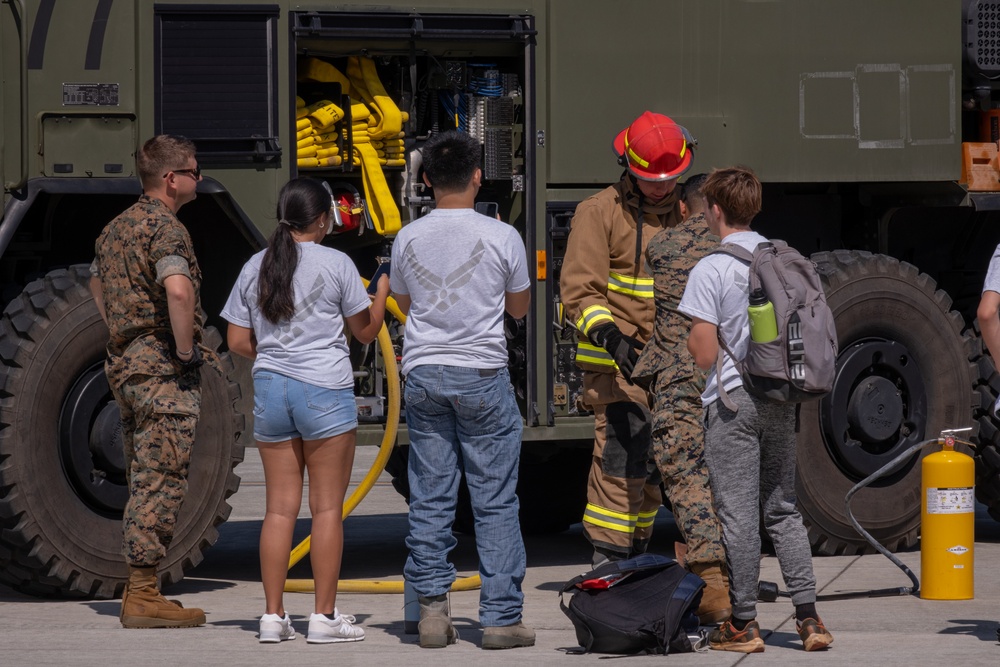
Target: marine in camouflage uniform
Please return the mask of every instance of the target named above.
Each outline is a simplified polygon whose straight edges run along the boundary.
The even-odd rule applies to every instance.
[[[188,232],[163,201],[143,195],[139,201],[112,221],[99,236],[91,273],[99,278],[110,336],[105,367],[108,380],[121,412],[124,451],[129,481],[129,499],[125,509],[123,554],[130,566],[153,567],[163,559],[173,537],[176,521],[187,487],[188,471],[201,402],[201,381],[199,367],[185,368],[175,354],[164,279],[171,275],[187,275],[193,284],[195,296],[194,342],[201,344],[202,326],[199,293],[201,275]],[[201,349],[203,358],[219,371],[219,362],[212,351]]]
[[[698,260],[718,245],[719,239],[710,233],[703,213],[687,217],[680,225],[657,232],[646,248],[646,269],[654,278],[654,295],[656,314],[653,337],[645,347],[636,365],[633,379],[651,390],[653,399],[652,422],[652,454],[660,473],[678,527],[687,545],[686,565],[720,590],[725,582],[721,566],[726,561],[720,525],[715,511],[704,454],[704,425],[700,395],[705,386],[706,374],[697,367],[686,345],[691,320],[676,311],[690,270]],[[720,611],[716,618],[722,620],[729,615]]]
[[[139,201],[107,225],[96,242],[90,289],[109,331],[105,369],[109,384],[120,410],[129,495],[123,518],[123,551],[129,572],[122,598],[120,621],[125,628],[191,628],[206,623],[204,611],[165,599],[159,591],[157,569],[171,543],[184,496],[201,402],[201,364],[206,362],[221,374],[221,365],[212,351],[202,348],[202,313],[199,296],[201,276],[189,235],[175,213],[194,198],[201,176],[194,143],[181,136],[161,135],[148,140],[137,152],[136,165],[144,193]]]

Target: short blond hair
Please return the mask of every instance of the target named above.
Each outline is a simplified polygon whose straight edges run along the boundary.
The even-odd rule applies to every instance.
[[[136,163],[138,174],[144,189],[153,188],[157,186],[165,173],[175,169],[181,169],[185,167],[188,160],[196,155],[196,147],[194,143],[185,137],[177,135],[158,135],[146,141],[137,154]]]
[[[749,226],[754,217],[759,213],[762,207],[762,186],[752,170],[742,166],[729,167],[731,168],[714,169],[709,175],[700,189],[709,206],[718,205],[725,216],[727,224],[734,227]]]

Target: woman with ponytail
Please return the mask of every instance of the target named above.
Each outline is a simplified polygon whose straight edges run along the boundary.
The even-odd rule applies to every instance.
[[[277,209],[278,224],[270,238],[268,248],[254,255],[244,266],[221,315],[230,323],[227,336],[231,352],[253,359],[254,401],[254,434],[265,473],[266,511],[260,538],[260,555],[266,610],[260,621],[260,643],[273,643],[296,638],[282,599],[295,524],[301,503],[304,471],[308,470],[310,511],[312,516],[311,559],[315,589],[315,609],[309,620],[307,643],[329,643],[364,640],[364,630],[353,625],[355,617],[338,613],[335,602],[343,547],[342,508],[353,464],[357,426],[353,373],[344,327],[361,343],[371,343],[382,326],[389,278],[381,277],[374,297],[369,297],[352,261],[341,251],[319,245],[332,224],[332,196],[321,181],[299,177],[288,182],[280,191]]]

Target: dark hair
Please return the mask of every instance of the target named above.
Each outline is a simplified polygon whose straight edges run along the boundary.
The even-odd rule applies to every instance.
[[[434,135],[429,139],[421,150],[424,171],[432,187],[439,192],[452,192],[464,190],[472,179],[476,169],[480,168],[482,150],[478,140],[468,134],[453,130]]]
[[[712,170],[701,189],[709,205],[718,205],[725,216],[727,224],[732,227],[748,226],[761,209],[762,203],[762,186],[752,170],[746,167],[738,166],[729,168]]]
[[[153,188],[159,183],[165,173],[174,169],[182,169],[189,158],[194,157],[196,153],[196,147],[194,143],[185,137],[177,135],[158,135],[145,142],[136,154],[136,165],[138,174],[144,189]]]
[[[332,203],[330,194],[320,181],[307,178],[296,178],[285,184],[280,191],[277,209],[278,224],[268,241],[268,247],[262,260],[258,282],[258,304],[264,317],[270,322],[276,324],[290,319],[295,313],[292,279],[299,259],[299,253],[296,242],[291,235],[291,231],[301,231],[308,227],[321,215],[331,210]]]
[[[681,184],[679,198],[686,204],[690,204],[691,200],[695,198],[700,198],[704,199],[704,195],[701,191],[701,188],[707,178],[707,174],[701,173],[690,176]]]

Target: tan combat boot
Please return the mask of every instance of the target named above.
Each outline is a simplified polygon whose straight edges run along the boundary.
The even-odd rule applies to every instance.
[[[419,596],[420,619],[418,624],[419,644],[422,648],[442,648],[450,644],[455,644],[458,639],[458,634],[450,617],[450,607],[446,594],[434,596]]]
[[[166,600],[158,590],[155,567],[133,567],[129,566],[129,578],[122,600],[120,619],[124,628],[172,628],[193,627],[205,624],[206,618],[203,611],[197,608],[185,609],[177,603]]]
[[[503,649],[534,646],[535,642],[535,632],[521,622],[511,625],[485,627],[482,642],[482,649]]]
[[[690,570],[704,580],[706,585],[703,591],[700,606],[696,612],[702,625],[720,623],[728,619],[731,614],[731,604],[729,594],[729,588],[728,575],[724,564],[716,561],[711,563],[696,563],[690,564]]]

